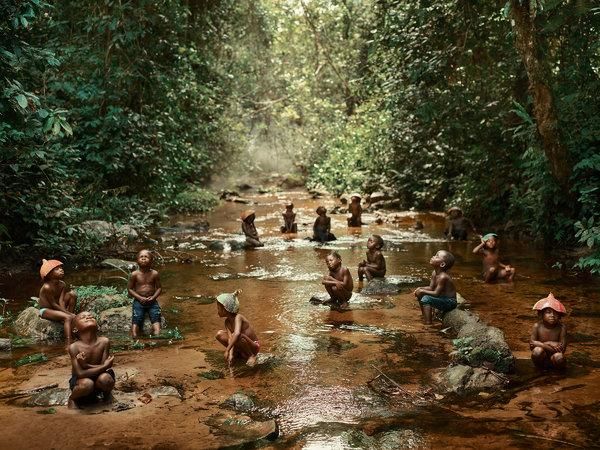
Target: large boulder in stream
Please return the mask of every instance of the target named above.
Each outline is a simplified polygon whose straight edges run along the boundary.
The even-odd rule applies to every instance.
[[[104,333],[126,333],[131,329],[132,317],[132,310],[131,306],[123,306],[121,307],[111,308],[100,312],[98,323],[100,330]],[[151,330],[151,323],[147,315],[145,316],[143,328],[144,332],[147,333]],[[166,322],[164,316],[161,316],[161,328],[166,327]]]
[[[47,340],[59,340],[63,338],[63,324],[60,322],[49,321],[40,317],[38,308],[29,307],[20,313],[14,323],[14,329],[18,335],[33,338],[40,341]]]
[[[219,240],[213,241],[208,244],[208,248],[211,250],[224,252],[235,251],[243,250],[252,247],[244,240],[237,240],[232,239],[228,240]]]
[[[390,295],[399,294],[403,290],[422,282],[423,281],[419,278],[408,276],[391,276],[393,277],[374,278],[366,284],[366,286],[362,289],[361,293],[365,295]]]
[[[139,233],[134,227],[128,224],[118,225],[108,222],[100,220],[89,220],[81,223],[80,226],[87,234],[95,235],[95,236],[104,240],[108,240],[112,238],[124,238],[129,241],[133,241],[139,238]]]
[[[35,407],[66,406],[71,392],[69,388],[51,388],[33,394],[26,402],[26,406]]]
[[[99,265],[104,268],[115,269],[120,269],[130,271],[137,269],[137,263],[132,261],[128,261],[120,259],[114,258],[109,258],[103,260]]]
[[[331,299],[327,293],[316,293],[310,298],[309,302],[316,305],[325,305],[331,307],[332,309],[349,310],[359,310],[382,309],[390,309],[395,307],[395,304],[389,300],[382,298],[376,298],[364,295],[360,293],[353,293],[347,305],[343,307],[331,301]]]
[[[441,375],[441,384],[447,393],[468,394],[476,394],[480,392],[493,392],[504,387],[508,382],[506,377],[495,372],[484,368],[475,368],[465,365],[459,364],[449,366]]]

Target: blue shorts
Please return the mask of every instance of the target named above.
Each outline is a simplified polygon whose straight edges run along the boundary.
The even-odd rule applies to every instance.
[[[444,312],[450,311],[456,308],[457,304],[456,298],[452,297],[442,297],[444,296],[436,297],[428,295],[423,295],[419,301],[421,305],[427,305],[434,308]]]
[[[151,323],[153,324],[161,321],[161,310],[158,301],[154,300],[153,302],[147,304],[143,304],[137,300],[134,300],[132,307],[132,323],[142,328],[143,326],[145,314],[148,313]]]

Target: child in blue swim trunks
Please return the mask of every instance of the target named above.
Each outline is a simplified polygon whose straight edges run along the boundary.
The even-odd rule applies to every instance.
[[[454,264],[455,258],[450,252],[444,250],[440,250],[430,259],[430,263],[434,268],[429,286],[417,288],[413,293],[419,302],[425,324],[432,325],[432,310],[435,309],[445,312],[455,309],[457,304],[456,297],[456,290],[452,280],[448,272]]]
[[[140,268],[132,273],[128,285],[128,292],[130,296],[134,298],[132,308],[132,337],[137,339],[139,331],[143,328],[145,314],[148,313],[152,326],[152,334],[157,335],[160,333],[161,318],[161,310],[157,300],[162,291],[159,273],[152,268],[153,256],[149,250],[141,250],[137,256],[137,263]]]

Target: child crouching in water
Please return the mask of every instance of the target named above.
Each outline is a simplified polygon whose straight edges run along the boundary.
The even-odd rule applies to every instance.
[[[243,315],[239,314],[239,301],[237,295],[242,291],[236,291],[233,293],[228,293],[220,294],[217,298],[218,315],[225,318],[225,329],[218,331],[216,338],[225,348],[224,356],[230,366],[236,357],[245,359],[247,365],[252,366],[256,363],[256,358],[260,349],[260,345],[256,334],[249,322]]]
[[[444,250],[440,250],[429,260],[434,269],[429,287],[418,287],[414,292],[415,297],[418,299],[425,324],[432,325],[432,308],[445,312],[455,309],[457,305],[456,296],[456,290],[452,280],[448,272],[454,264],[455,258],[450,252]]]
[[[384,242],[381,236],[377,235],[372,235],[367,242],[367,246],[368,250],[366,254],[368,260],[363,260],[358,266],[358,271],[359,281],[362,281],[365,276],[369,282],[375,277],[384,277],[386,273],[386,264],[385,259],[381,251],[384,245]]]
[[[533,309],[538,311],[539,322],[534,325],[530,340],[531,358],[535,365],[540,368],[546,368],[550,367],[560,369],[566,367],[566,359],[563,354],[566,350],[566,327],[561,321],[562,316],[566,313],[565,306],[550,293],[546,298],[540,300],[534,305]]]
[[[326,258],[326,263],[329,273],[323,277],[322,283],[329,295],[332,303],[339,306],[346,306],[352,295],[353,289],[353,280],[348,268],[342,266],[342,259],[338,252],[332,251]]]
[[[97,337],[97,323],[93,315],[85,310],[72,319],[72,331],[79,339],[71,344],[68,349],[72,365],[72,376],[69,381],[69,385],[72,392],[68,401],[68,408],[78,408],[78,401],[96,401],[96,393],[102,393],[104,402],[110,400],[115,381],[115,374],[112,368],[114,357],[109,355],[110,349],[110,343],[108,337]]]

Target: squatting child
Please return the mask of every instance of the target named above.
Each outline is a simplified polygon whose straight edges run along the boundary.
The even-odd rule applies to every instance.
[[[477,232],[471,220],[463,216],[463,212],[459,207],[453,206],[447,212],[447,219],[445,232],[444,232],[447,238],[453,240],[467,240],[469,230],[477,234]]]
[[[235,358],[245,359],[247,364],[251,366],[255,364],[257,355],[260,349],[260,344],[253,328],[245,317],[239,313],[239,305],[238,294],[242,291],[236,291],[233,293],[228,293],[220,294],[217,298],[218,315],[225,318],[225,329],[218,331],[216,338],[225,348],[224,356],[230,366]]]
[[[286,210],[282,214],[284,220],[284,224],[281,228],[281,233],[297,233],[297,225],[295,222],[296,215],[293,210],[294,206],[293,203],[290,202],[285,205]]]
[[[331,226],[331,218],[326,216],[327,210],[324,206],[320,206],[315,210],[318,216],[315,221],[313,227],[313,240],[321,242],[326,242],[336,240],[336,237],[330,232]]]
[[[533,309],[537,311],[539,321],[534,325],[530,340],[531,358],[535,365],[540,368],[554,368],[561,369],[566,366],[566,359],[564,355],[566,348],[566,327],[561,321],[562,316],[566,313],[565,306],[550,293],[546,298],[540,300],[534,305]]]
[[[250,246],[255,247],[262,247],[265,245],[260,241],[256,227],[254,223],[255,219],[255,210],[246,210],[241,214],[242,226],[242,231],[246,237],[246,241]]]
[[[76,304],[77,296],[75,292],[68,289],[64,281],[64,272],[63,263],[58,260],[45,260],[44,258],[40,271],[40,275],[44,283],[41,288],[39,294],[39,316],[45,319],[59,322],[63,322],[65,338],[68,346],[71,341],[71,321],[74,316],[74,309]]]
[[[162,291],[159,273],[151,267],[155,256],[148,250],[141,250],[137,256],[137,262],[139,269],[134,271],[130,277],[128,285],[128,294],[133,297],[132,312],[132,324],[131,333],[133,338],[137,338],[139,332],[143,327],[144,319],[147,312],[152,324],[152,334],[157,335],[160,333],[161,318],[161,310],[157,300]]]
[[[356,194],[352,194],[350,204],[348,208],[348,212],[352,214],[347,220],[349,227],[358,227],[362,226],[362,222],[361,217],[362,214],[361,199],[360,195]]]
[[[346,305],[352,296],[353,286],[353,282],[352,277],[348,268],[342,266],[342,259],[338,252],[332,251],[326,258],[326,264],[330,272],[323,278],[322,283],[327,291],[331,299],[331,302],[338,305]]]
[[[67,348],[71,357],[72,375],[69,381],[71,392],[68,402],[69,408],[79,408],[79,402],[96,401],[96,394],[102,394],[104,402],[110,400],[115,381],[115,374],[112,368],[114,356],[110,356],[110,343],[108,337],[97,337],[97,323],[91,312],[84,311],[73,317],[72,331],[79,338]]]
[[[498,236],[494,233],[489,233],[482,236],[480,244],[472,250],[474,254],[481,254],[483,257],[483,278],[486,283],[490,283],[496,281],[504,279],[508,281],[512,281],[515,274],[515,269],[511,266],[500,263],[499,258],[499,241]]]
[[[367,242],[367,246],[368,250],[366,254],[367,259],[358,264],[358,271],[359,281],[362,281],[365,276],[369,282],[375,277],[384,277],[386,273],[386,262],[382,253],[382,249],[384,245],[384,242],[381,236],[377,235],[372,235]]]
[[[430,263],[433,267],[432,277],[429,287],[419,287],[413,292],[419,303],[425,324],[432,325],[432,308],[445,312],[455,309],[457,305],[456,294],[456,289],[450,276],[447,272],[452,268],[455,260],[454,256],[449,252],[444,250],[440,250],[430,259]]]

